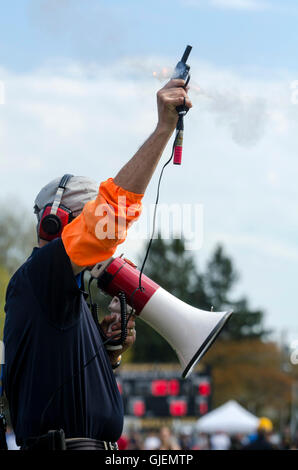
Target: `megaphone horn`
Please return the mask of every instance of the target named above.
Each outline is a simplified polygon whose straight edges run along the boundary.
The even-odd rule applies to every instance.
[[[121,291],[125,293],[127,303],[134,309],[134,313],[164,337],[176,352],[183,370],[181,377],[185,378],[189,376],[193,368],[208,350],[232,314],[232,311],[218,312],[211,311],[207,312],[191,306],[178,299],[142,273],[142,289],[139,288],[139,278],[140,272],[132,262],[122,257],[116,257],[97,264],[91,272],[92,277],[98,278],[98,285],[103,291],[112,296],[118,295]]]

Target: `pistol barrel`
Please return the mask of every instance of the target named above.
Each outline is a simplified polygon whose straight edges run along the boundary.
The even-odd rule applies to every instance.
[[[186,63],[187,60],[192,49],[192,46],[188,45],[185,50],[181,60],[181,62]]]

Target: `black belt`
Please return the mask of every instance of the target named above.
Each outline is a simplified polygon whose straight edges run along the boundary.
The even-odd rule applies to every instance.
[[[69,438],[65,439],[66,447],[67,450],[118,450],[118,446],[117,443],[114,443],[105,441],[101,441],[93,439],[85,438]]]
[[[118,450],[118,445],[115,443],[88,438],[65,438],[64,431],[62,430],[56,430],[54,431],[50,431],[46,434],[41,436],[36,437],[27,439],[25,445],[21,447],[21,450],[67,450]]]

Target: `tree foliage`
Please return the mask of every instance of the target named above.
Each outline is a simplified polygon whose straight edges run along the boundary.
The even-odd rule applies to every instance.
[[[8,271],[2,266],[0,266],[0,339],[2,339],[3,335],[3,329],[5,317],[4,311],[5,299],[6,290],[9,280],[10,277]]]
[[[4,266],[11,275],[23,262],[30,254],[36,240],[36,234],[34,217],[18,202],[14,201],[9,206],[4,203],[0,204],[0,211],[1,215],[0,222],[0,266]],[[15,207],[12,212],[11,207]]]
[[[241,341],[232,340],[228,341],[219,341],[215,343],[203,360],[203,363],[207,364],[211,367],[213,379],[213,405],[217,406],[231,399],[235,399],[254,413],[259,415],[270,406],[270,408],[280,412],[289,404],[291,397],[291,389],[292,379],[290,374],[285,373],[281,366],[282,353],[276,344],[271,342],[264,342],[259,339],[248,338]]]
[[[263,329],[263,320],[264,312],[261,310],[252,310],[249,305],[248,299],[245,297],[235,300],[232,297],[234,285],[239,278],[239,275],[234,267],[232,259],[225,254],[223,247],[219,245],[216,248],[207,265],[207,269],[200,279],[207,298],[217,311],[230,310],[234,312],[229,322],[221,334],[223,338],[231,340],[231,339],[240,340],[244,338],[264,338],[268,332]]]
[[[36,237],[34,222],[34,218],[20,203],[13,201],[8,205],[4,203],[0,204],[0,211],[1,215],[0,222],[0,338],[2,338],[4,321],[5,316],[4,311],[5,298],[6,290],[10,277],[29,255],[32,250]],[[11,207],[15,207],[12,212]]]

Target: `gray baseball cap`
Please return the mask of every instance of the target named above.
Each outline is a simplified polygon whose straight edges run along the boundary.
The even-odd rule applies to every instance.
[[[85,204],[89,201],[96,199],[99,189],[99,184],[90,178],[82,176],[72,176],[68,181],[61,200],[61,204],[70,210],[71,210],[74,217],[80,214]],[[62,177],[62,176],[53,180],[41,189],[34,202],[34,211],[39,221],[43,210],[46,205],[53,203]]]

